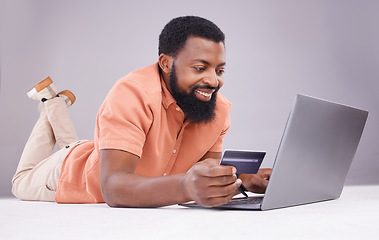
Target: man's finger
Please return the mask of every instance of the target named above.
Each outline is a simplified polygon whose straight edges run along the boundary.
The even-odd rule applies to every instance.
[[[230,175],[215,177],[207,177],[208,185],[211,186],[226,186],[232,184],[236,182],[237,178],[236,174],[232,174],[234,175]]]
[[[233,175],[237,173],[236,168],[232,166],[225,166],[217,165],[213,165],[211,166],[207,166],[202,173],[203,176],[210,177],[215,177]]]
[[[272,169],[268,169],[266,168],[264,169],[260,169],[258,173],[259,174],[261,178],[268,180],[269,180],[269,179],[271,175]]]
[[[215,186],[209,187],[208,191],[207,189],[208,194],[208,198],[212,198],[223,197],[231,195],[233,195],[238,188],[242,183],[241,179],[237,179],[235,182],[226,186]]]

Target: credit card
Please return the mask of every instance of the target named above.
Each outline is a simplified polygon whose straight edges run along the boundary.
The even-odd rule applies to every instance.
[[[222,158],[219,165],[234,166],[237,170],[237,177],[241,174],[256,174],[258,171],[265,156],[266,152],[262,151],[254,151],[234,150],[225,150]]]

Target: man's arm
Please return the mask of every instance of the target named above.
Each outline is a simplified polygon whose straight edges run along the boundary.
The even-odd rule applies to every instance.
[[[234,196],[242,182],[236,178],[234,167],[226,166],[221,166],[212,161],[203,161],[194,165],[188,173],[152,178],[134,174],[139,158],[138,156],[121,150],[108,149],[104,150],[100,150],[100,185],[103,198],[108,205],[114,207],[156,207],[182,203],[193,200],[199,204],[208,207],[221,205],[227,203]],[[217,157],[217,154],[210,153],[202,157]]]

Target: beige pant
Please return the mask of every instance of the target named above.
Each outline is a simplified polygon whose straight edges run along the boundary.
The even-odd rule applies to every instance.
[[[64,160],[72,147],[79,143],[75,129],[69,115],[64,98],[57,97],[40,103],[39,108],[40,116],[32,131],[23,151],[20,161],[15,174],[12,180],[12,192],[17,198],[25,200],[54,201],[62,165]],[[60,150],[52,154],[56,142]]]

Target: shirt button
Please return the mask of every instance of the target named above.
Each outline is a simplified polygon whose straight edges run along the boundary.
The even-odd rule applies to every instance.
[[[176,149],[174,149],[173,151],[174,155],[176,153]]]
[[[178,107],[175,108],[177,109],[175,110],[180,111],[180,108]]]

